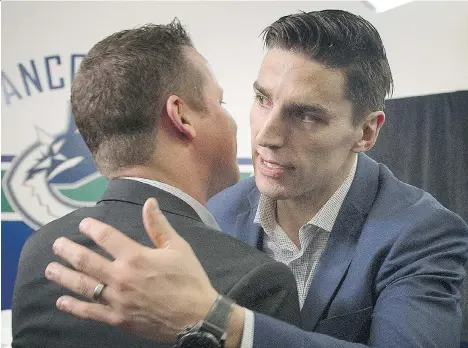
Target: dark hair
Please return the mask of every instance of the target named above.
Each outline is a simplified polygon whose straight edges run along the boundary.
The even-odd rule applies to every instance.
[[[393,91],[393,83],[391,71],[388,63],[384,47],[379,34],[374,26],[361,17],[342,10],[322,10],[324,11],[303,12],[282,17],[265,29],[262,33],[265,45],[268,49],[276,47],[300,53],[329,67],[343,69],[347,77],[347,97],[353,103],[354,111],[353,121],[357,122],[369,112],[383,110],[385,97]]]
[[[192,41],[179,21],[175,19],[169,25],[159,25],[149,24],[138,28],[117,32],[97,43],[89,52],[82,62],[79,69],[72,82],[71,95],[72,110],[77,127],[94,157],[96,165],[103,175],[108,176],[113,172],[123,167],[148,163],[154,150],[154,144],[159,116],[164,107],[168,97],[172,94],[177,94],[193,107],[197,109],[204,109],[203,92],[204,79],[201,72],[189,60],[184,51],[184,47],[193,47]]]

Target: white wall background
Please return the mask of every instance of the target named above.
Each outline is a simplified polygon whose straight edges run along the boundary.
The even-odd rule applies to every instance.
[[[73,53],[85,53],[94,43],[113,32],[147,23],[167,23],[177,16],[187,27],[199,51],[207,58],[225,91],[227,108],[239,124],[239,157],[247,157],[250,153],[248,137],[248,115],[253,93],[251,86],[256,76],[264,53],[259,35],[266,26],[283,15],[302,10],[306,11],[334,8],[344,9],[360,15],[372,22],[379,31],[386,47],[395,82],[395,97],[429,94],[464,89],[468,89],[468,2],[415,2],[378,15],[361,1],[289,2],[56,2],[2,2],[2,69],[14,80],[17,74],[17,85],[21,85],[16,65],[21,62],[28,63],[29,59],[37,59],[37,69],[45,81],[43,57],[50,54],[60,54],[63,60],[61,68],[65,80],[66,88],[40,93],[33,91],[32,95],[6,105],[2,98],[2,154],[15,154],[29,144],[35,135],[34,127],[25,125],[39,123],[52,133],[64,128],[66,118],[47,117],[47,115],[63,115],[69,93],[69,55]],[[22,139],[18,139],[15,129],[21,129]]]
[[[115,2],[37,2],[1,1],[1,27],[2,69],[19,89],[24,99],[12,98],[11,104],[7,105],[2,96],[2,155],[17,155],[36,140],[35,126],[39,126],[51,134],[62,132],[66,125],[70,82],[70,54],[86,53],[93,44],[113,32],[147,23],[168,23],[176,16],[186,25],[199,51],[207,58],[225,91],[227,107],[239,125],[239,157],[246,157],[250,155],[248,116],[253,94],[251,85],[254,81],[264,53],[259,35],[263,29],[281,16],[302,10],[306,11],[334,8],[344,9],[360,15],[372,22],[379,31],[386,47],[395,82],[395,97],[420,95],[468,89],[468,2],[414,2],[384,13],[377,14],[361,1],[333,2],[292,2]],[[18,70],[18,62],[27,65],[32,58],[35,62],[44,89],[42,94],[33,89],[31,96],[26,96]],[[52,90],[48,89],[43,57],[56,54],[61,56],[62,64],[53,68],[55,78],[64,77],[65,88]],[[9,311],[2,312],[2,347],[8,346],[10,339]]]

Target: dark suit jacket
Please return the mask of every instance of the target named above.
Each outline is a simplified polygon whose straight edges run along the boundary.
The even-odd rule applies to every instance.
[[[255,315],[254,347],[315,347],[364,347],[360,343],[374,347],[417,348],[458,348],[460,343],[461,314],[459,305],[460,285],[465,274],[463,266],[468,256],[468,231],[466,223],[457,215],[447,210],[426,192],[401,182],[394,177],[387,167],[377,163],[365,155],[360,153],[354,180],[345,199],[318,265],[307,297],[301,312],[303,331],[260,314]],[[258,225],[253,223],[259,200],[259,192],[255,185],[254,178],[249,178],[220,193],[209,202],[208,206],[223,231],[253,246],[261,246],[263,231]]]
[[[22,252],[14,292],[12,309],[13,315],[13,348],[69,348],[78,347],[95,348],[162,347],[164,346],[134,336],[119,329],[100,323],[78,319],[56,309],[55,302],[59,296],[69,292],[46,279],[43,272],[50,261],[60,261],[52,252],[52,243],[60,236],[64,236],[93,250],[100,251],[99,247],[78,231],[78,224],[85,217],[93,217],[114,226],[138,242],[148,246],[153,246],[144,230],[142,222],[142,206],[147,198],[156,197],[164,214],[179,234],[189,242],[207,273],[214,287],[220,292],[227,295],[242,306],[297,324],[299,320],[299,308],[296,288],[293,275],[285,265],[278,263],[267,257],[262,253],[229,236],[206,226],[190,206],[175,196],[146,184],[130,180],[114,180],[109,183],[108,189],[96,206],[77,210],[43,227],[32,235],[26,243]]]

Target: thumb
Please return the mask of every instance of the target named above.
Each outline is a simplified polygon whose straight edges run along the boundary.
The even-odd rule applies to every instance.
[[[150,198],[146,200],[144,205],[142,214],[144,227],[149,237],[153,243],[157,248],[164,248],[170,244],[174,240],[180,237],[167,220],[159,208],[156,198]]]

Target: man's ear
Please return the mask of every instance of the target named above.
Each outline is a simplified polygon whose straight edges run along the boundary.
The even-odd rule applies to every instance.
[[[361,137],[356,143],[352,150],[355,152],[365,152],[371,149],[375,143],[377,139],[380,130],[385,120],[385,115],[383,111],[376,111],[366,116],[359,126]]]
[[[171,124],[178,133],[189,140],[193,140],[196,136],[195,128],[194,127],[189,116],[191,115],[192,111],[186,103],[179,97],[175,95],[170,95],[167,101],[165,109],[169,120]]]

